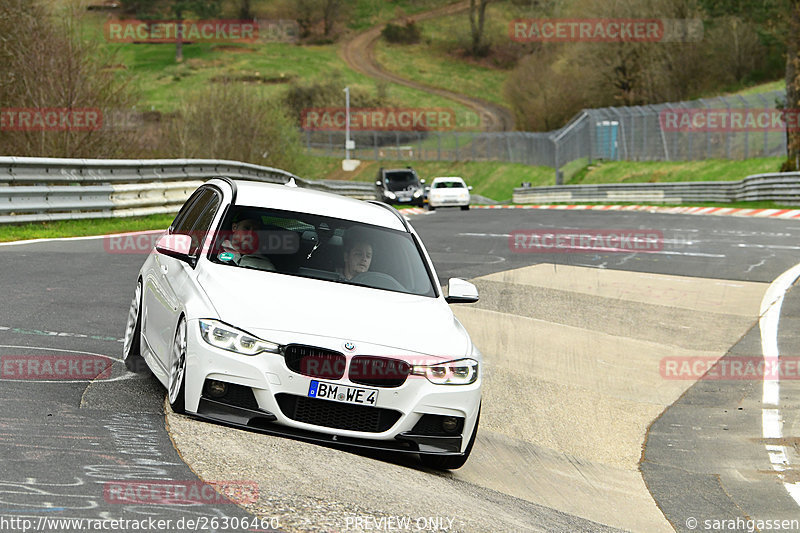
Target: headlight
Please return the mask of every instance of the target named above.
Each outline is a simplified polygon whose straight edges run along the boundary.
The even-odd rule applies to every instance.
[[[413,197],[416,198],[418,198],[422,196],[423,193],[424,192],[418,189],[413,193]]]
[[[467,385],[475,382],[478,377],[478,368],[479,364],[476,360],[470,359],[462,359],[431,365],[413,365],[412,374],[426,377],[431,383],[445,385]]]
[[[387,198],[391,199],[395,199],[397,198],[396,194],[390,191],[387,191],[385,194]]]
[[[202,319],[199,321],[201,336],[206,342],[214,347],[241,354],[251,356],[264,352],[275,353],[279,353],[279,345],[271,342],[265,341],[216,320]]]

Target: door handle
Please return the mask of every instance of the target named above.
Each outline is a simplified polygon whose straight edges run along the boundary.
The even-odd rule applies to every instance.
[[[168,272],[168,267],[169,266],[161,264],[161,269],[163,274],[167,274]]]

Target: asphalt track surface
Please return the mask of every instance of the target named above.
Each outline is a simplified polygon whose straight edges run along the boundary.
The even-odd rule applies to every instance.
[[[45,521],[64,518],[173,520],[166,531],[230,531],[234,528],[211,527],[211,517],[245,518],[253,516],[230,501],[118,503],[109,491],[118,483],[163,480],[196,483],[199,479],[176,448],[165,422],[164,392],[153,378],[127,373],[120,362],[122,332],[136,274],[144,257],[107,252],[101,239],[44,242],[0,247],[0,357],[91,355],[112,360],[111,375],[97,381],[63,382],[8,379],[7,370],[0,382],[0,443],[3,449],[0,479],[0,531],[22,531],[22,519],[43,531],[82,530]],[[411,219],[430,252],[442,281],[455,276],[471,279],[537,265],[654,274],[768,284],[799,261],[800,224],[792,221],[619,212],[440,210]],[[798,518],[800,509],[785,488],[786,481],[797,481],[797,403],[792,382],[782,383],[783,434],[779,442],[764,438],[760,380],[715,381],[698,380],[651,423],[642,455],[641,474],[655,503],[674,529],[748,531],[747,519]],[[493,488],[492,483],[424,470],[411,461],[320,448],[319,476],[325,472],[324,456],[341,464],[368,464],[378,479],[388,471],[427,484],[447,483],[446,488],[527,518],[525,522],[496,518],[494,531],[602,531],[610,528],[581,511],[582,501],[576,496],[572,513]],[[663,247],[658,253],[516,253],[509,249],[509,233],[521,229],[623,229],[658,229],[664,234]],[[286,530],[334,530],[360,530],[325,522],[325,501],[316,501],[317,508],[299,524],[288,518],[311,510],[301,501],[296,508],[261,508],[262,517],[283,519],[245,530],[269,530],[274,523]],[[800,319],[800,293],[792,291],[783,303],[778,338],[782,357],[800,354],[796,325]],[[756,318],[745,335],[730,344],[725,357],[760,355],[761,336]],[[789,463],[779,476],[765,445],[784,445]],[[530,310],[569,325],[569,311],[545,304]],[[486,530],[484,517],[462,517],[450,531]],[[515,476],[537,476],[536,465],[520,458]],[[279,439],[250,433],[247,439],[270,450]],[[197,426],[181,423],[173,432],[186,441]],[[223,438],[233,430],[191,420]],[[723,527],[704,529],[704,520],[732,520]],[[186,528],[187,519],[199,519],[204,522]],[[352,501],[347,513],[359,508],[360,501]],[[572,427],[576,439],[584,428]],[[693,529],[689,517],[700,521]],[[190,461],[196,471],[204,466]]]

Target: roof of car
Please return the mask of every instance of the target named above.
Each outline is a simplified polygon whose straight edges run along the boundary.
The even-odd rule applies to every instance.
[[[270,208],[313,214],[317,214],[405,231],[404,224],[395,212],[375,204],[331,193],[283,185],[243,180],[233,180],[237,187],[236,205]]]
[[[436,181],[457,181],[464,182],[463,178],[455,176],[451,176],[449,177],[437,177],[433,179],[434,183]]]

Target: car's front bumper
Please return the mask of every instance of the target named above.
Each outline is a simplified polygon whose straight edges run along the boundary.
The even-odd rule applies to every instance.
[[[470,205],[470,198],[463,199],[449,198],[441,198],[429,197],[428,202],[431,207],[462,207]]]
[[[373,407],[357,406],[371,416],[378,409],[398,417],[384,431],[362,431],[308,423],[298,420],[296,414],[287,409],[287,399],[318,407],[323,403],[323,407],[350,405],[328,400],[307,398],[310,382],[315,379],[289,370],[282,355],[266,353],[250,357],[211,347],[201,338],[196,319],[188,322],[185,398],[186,410],[202,418],[272,434],[283,435],[319,443],[403,452],[456,455],[464,452],[475,424],[481,400],[481,378],[471,385],[436,385],[419,376],[409,376],[404,384],[396,388],[367,386],[350,382],[346,377],[339,380],[318,379],[327,382],[378,390],[377,404]],[[414,431],[423,415],[463,418],[462,431],[452,435],[421,433]],[[222,381],[252,391],[252,399],[244,403],[212,398],[203,390],[206,380]],[[335,344],[321,348],[336,349]]]
[[[276,415],[260,409],[254,410],[232,405],[201,396],[196,417],[236,427],[274,435],[284,436],[319,444],[384,451],[436,455],[461,455],[463,439],[462,435],[450,436],[417,435],[412,432],[399,433],[394,440],[380,441],[321,433],[278,424]]]

